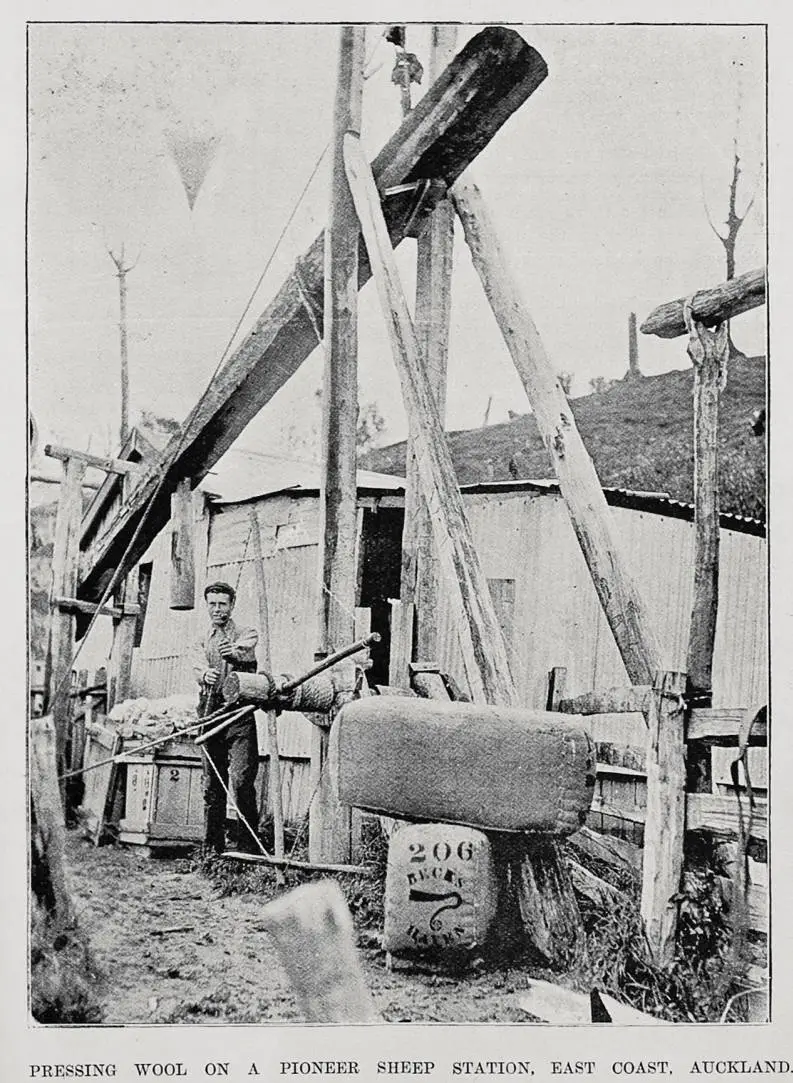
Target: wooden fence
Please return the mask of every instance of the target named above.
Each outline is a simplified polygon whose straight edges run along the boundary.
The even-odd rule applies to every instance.
[[[695,834],[706,851],[717,854],[724,869],[718,879],[728,907],[739,889],[744,894],[744,922],[753,939],[754,960],[761,964],[747,966],[748,978],[760,984],[767,982],[765,946],[768,934],[768,728],[765,710],[745,708],[688,708],[680,701],[684,768],[680,793],[667,796],[672,820],[679,803],[681,828],[678,836],[673,823],[653,823],[652,788],[663,790],[675,773],[665,761],[663,745],[653,741],[647,722],[655,689],[645,686],[608,690],[565,699],[562,693],[564,669],[556,669],[550,675],[548,708],[587,716],[596,746],[596,787],[585,833],[573,841],[592,856],[642,877],[642,912],[650,932],[656,926],[650,941],[662,961],[670,961],[674,947],[676,913],[675,896],[688,886],[690,873],[684,866],[684,852]],[[656,870],[656,878],[647,878],[647,864]]]

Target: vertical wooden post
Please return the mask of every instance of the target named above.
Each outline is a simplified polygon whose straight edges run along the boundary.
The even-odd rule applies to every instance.
[[[712,699],[712,668],[718,605],[719,554],[718,433],[719,396],[729,347],[728,324],[723,322],[714,333],[692,320],[689,304],[683,307],[690,330],[688,352],[694,366],[694,482],[695,516],[694,595],[691,616],[687,661],[689,695],[700,706],[710,706]]]
[[[680,888],[683,865],[686,772],[684,731],[685,727],[684,695],[686,683],[685,675],[677,672],[661,672],[655,675],[651,700],[647,714],[648,738],[646,763],[647,779],[647,801],[644,836],[641,911],[650,947],[658,962],[665,966],[673,961],[677,923],[677,903],[673,901]]]
[[[82,483],[85,471],[85,462],[76,458],[67,458],[63,465],[63,478],[60,490],[54,540],[50,600],[51,610],[45,686],[48,693],[48,710],[51,716],[55,734],[56,774],[60,774],[64,768],[64,758],[69,711],[70,671],[74,645],[75,617],[71,612],[60,609],[53,599],[76,597],[78,575],[80,527],[82,515]]]
[[[661,666],[661,651],[646,608],[629,574],[600,482],[578,431],[570,406],[522,297],[520,289],[507,264],[480,193],[474,184],[459,182],[452,187],[452,196],[475,266],[535,414],[539,428],[554,465],[563,498],[605,614],[632,684],[649,684]]]
[[[110,657],[110,667],[108,675],[108,709],[130,697],[134,645],[137,622],[137,608],[133,614],[124,613],[119,619],[114,620],[114,631]],[[124,609],[127,604],[136,605],[138,598],[138,568],[136,567],[126,577],[117,594],[117,603]]]
[[[454,210],[450,200],[442,199],[422,224],[417,241],[416,334],[426,376],[436,403],[439,417],[443,421],[445,412],[454,228]],[[400,599],[404,605],[414,607],[417,619],[415,657],[427,661],[437,659],[438,572],[429,514],[421,493],[412,432],[408,437],[402,571]],[[428,77],[431,85],[454,56],[457,27],[433,26]],[[412,639],[413,623],[411,618],[410,633]]]
[[[259,669],[268,673],[272,672],[269,630],[269,613],[260,528],[255,505],[251,505],[250,512],[254,562],[257,588],[259,637],[257,653]],[[276,858],[284,858],[284,828],[280,760],[277,731],[277,718],[274,710],[265,711],[269,760],[269,788],[273,810],[274,852]],[[275,866],[276,883],[280,886],[285,885],[285,877],[282,869]]]
[[[195,606],[194,512],[190,478],[182,478],[171,495],[170,608],[176,610],[192,610]]]
[[[344,168],[343,141],[346,131],[360,132],[362,103],[365,32],[364,26],[343,26],[340,33],[337,87],[334,113],[332,187],[328,226],[325,235],[325,301],[324,305],[325,365],[323,412],[323,473],[321,499],[322,533],[320,621],[320,652],[327,653],[353,640],[357,573],[355,560],[357,525],[356,435],[358,410],[357,364],[358,226]],[[344,862],[352,859],[351,812],[337,803],[327,760],[328,732],[315,727],[312,733],[312,769],[318,787],[311,806],[309,833],[310,860],[320,862]]]
[[[51,716],[30,720],[30,788],[36,828],[33,840],[34,892],[38,901],[60,929],[74,925],[74,914],[65,879],[65,835],[64,812],[57,780],[59,771],[56,752],[57,736]]]

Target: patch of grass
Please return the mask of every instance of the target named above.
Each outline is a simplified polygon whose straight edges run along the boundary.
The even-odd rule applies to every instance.
[[[676,954],[670,967],[660,967],[652,958],[640,914],[638,888],[634,888],[606,906],[596,906],[587,900],[582,903],[582,915],[586,931],[587,957],[568,977],[582,990],[597,988],[642,1011],[670,1021],[699,1022],[718,1021],[738,986],[735,982],[730,955],[731,936],[719,884],[713,871],[703,867],[688,875],[686,891],[679,896],[679,918]]]
[[[55,1024],[81,1023],[92,1024],[101,1022],[102,1014],[99,996],[101,977],[90,951],[87,940],[77,925],[64,929],[52,922],[40,906],[34,905],[32,909],[30,955],[31,1015],[40,1023]]]
[[[299,1014],[291,998],[280,994],[250,998],[241,997],[239,990],[224,984],[199,998],[182,1002],[167,1012],[159,1022],[168,1024],[189,1023],[197,1024],[215,1021],[219,1023],[261,1023],[273,1018],[283,1021],[299,1020]]]
[[[671,498],[691,503],[693,496],[693,369],[689,367],[633,381],[617,381],[603,392],[574,398],[570,406],[603,486],[668,493]],[[751,429],[752,412],[766,404],[766,359],[740,356],[730,359],[726,386],[720,396],[719,415],[720,497],[723,511],[765,519],[765,441],[754,436]],[[533,415],[526,413],[505,423],[447,434],[447,441],[459,483],[465,484],[489,480],[508,480],[516,470],[519,478],[554,478],[553,468]],[[363,468],[405,476],[405,442],[367,452],[359,462]]]

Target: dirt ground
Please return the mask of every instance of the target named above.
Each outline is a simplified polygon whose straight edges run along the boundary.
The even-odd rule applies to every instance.
[[[67,839],[68,880],[79,919],[104,978],[101,993],[104,1023],[229,1023],[300,1022],[300,1014],[260,919],[267,892],[230,894],[206,875],[194,861],[184,857],[146,857],[133,847],[105,846],[98,849],[71,830]],[[523,970],[499,969],[453,976],[412,971],[388,971],[374,931],[359,931],[359,951],[366,978],[382,1017],[387,1021],[490,1022],[531,1022],[518,1005],[519,992],[527,987],[528,974]]]

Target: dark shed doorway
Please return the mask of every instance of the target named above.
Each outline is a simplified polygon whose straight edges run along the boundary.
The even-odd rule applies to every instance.
[[[361,539],[359,606],[371,609],[371,629],[381,635],[381,642],[371,648],[372,666],[368,675],[369,684],[386,686],[389,681],[390,628],[390,599],[400,598],[402,533],[405,511],[401,508],[381,508],[377,509],[364,509]]]

